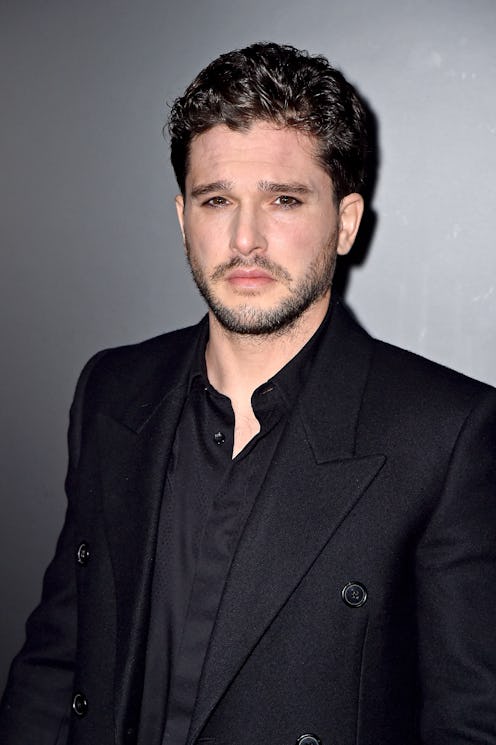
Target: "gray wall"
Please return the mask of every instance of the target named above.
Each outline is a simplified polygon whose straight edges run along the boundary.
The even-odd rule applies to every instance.
[[[22,639],[22,620],[37,598],[43,569],[51,553],[64,511],[65,434],[68,409],[77,374],[85,360],[98,348],[137,340],[194,321],[204,311],[186,270],[172,204],[175,187],[161,130],[167,105],[205,63],[222,51],[260,39],[272,39],[323,52],[358,85],[378,116],[383,158],[374,204],[379,219],[367,259],[352,271],[346,298],[370,332],[484,380],[496,383],[494,328],[496,312],[494,227],[496,194],[496,3],[492,0],[339,0],[250,0],[185,0],[181,2],[114,0],[2,0],[0,7],[1,138],[0,151],[2,385],[1,502],[1,608],[0,687],[5,676],[8,660]]]

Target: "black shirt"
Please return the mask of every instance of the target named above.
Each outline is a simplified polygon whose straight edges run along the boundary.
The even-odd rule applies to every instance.
[[[270,380],[255,390],[251,400],[254,413],[260,424],[260,431],[233,460],[232,455],[234,439],[234,415],[230,400],[211,386],[206,375],[205,354],[208,332],[207,325],[198,341],[194,364],[189,377],[188,393],[177,429],[167,472],[158,531],[158,538],[152,587],[151,610],[140,726],[139,745],[182,745],[186,742],[203,665],[222,594],[237,545],[268,470],[279,440],[315,354],[317,342],[327,325],[328,313],[318,331],[298,354]]]

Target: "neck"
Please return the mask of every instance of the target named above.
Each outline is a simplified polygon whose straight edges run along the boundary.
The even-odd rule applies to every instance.
[[[209,318],[209,340],[206,351],[206,362],[209,381],[217,390],[230,398],[235,409],[237,405],[247,406],[250,402],[253,391],[264,382],[273,376],[295,356],[313,335],[320,325],[327,311],[330,295],[330,291],[301,315],[293,325],[283,331],[265,335],[237,334],[226,330],[210,311]]]

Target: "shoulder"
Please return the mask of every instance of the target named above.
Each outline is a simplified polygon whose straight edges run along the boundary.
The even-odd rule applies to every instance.
[[[167,363],[176,359],[182,354],[187,353],[198,337],[204,322],[204,318],[199,324],[162,334],[149,339],[128,345],[115,347],[104,350],[96,355],[99,359],[98,371],[123,376],[128,375],[135,377],[137,370]]]
[[[381,341],[374,340],[372,357],[362,410],[369,423],[373,417],[381,429],[381,437],[387,437],[396,442],[402,441],[425,450],[447,446],[455,441],[470,419],[480,417],[492,422],[496,433],[496,389],[437,363],[410,352]]]
[[[421,417],[423,413],[444,412],[456,416],[457,412],[462,416],[482,399],[496,397],[496,389],[488,385],[419,355],[375,338],[367,333],[347,306],[338,299],[335,313],[337,345],[346,349],[346,359],[341,359],[341,365],[347,364],[349,374],[356,374],[357,367],[362,369],[364,384],[363,392],[365,403],[369,402],[376,407],[377,412],[399,416],[411,411],[414,418]],[[331,356],[336,357],[336,345]]]
[[[116,399],[132,400],[145,390],[150,394],[152,390],[170,388],[181,384],[185,377],[198,342],[201,336],[206,330],[206,317],[199,324],[159,335],[141,342],[102,350],[93,356],[85,366],[80,376],[77,386],[75,400],[84,396],[85,400],[95,405],[111,402]]]
[[[395,391],[404,396],[413,398],[417,404],[434,400],[454,405],[457,401],[468,403],[479,396],[496,392],[491,386],[414,353],[379,340],[373,340],[373,358],[371,368],[371,381],[389,391],[392,396]]]

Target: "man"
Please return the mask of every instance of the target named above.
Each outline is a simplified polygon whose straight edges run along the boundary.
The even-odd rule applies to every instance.
[[[180,226],[193,276],[210,309],[198,326],[97,355],[81,374],[71,414],[67,517],[55,557],[46,574],[42,602],[27,624],[27,642],[14,663],[1,708],[1,745],[103,745],[133,743],[140,745],[320,745],[496,744],[496,509],[495,494],[496,394],[493,389],[369,337],[350,316],[330,288],[336,259],[351,249],[362,217],[367,141],[364,110],[353,88],[323,58],[274,44],[257,44],[219,57],[205,69],[175,103],[170,118],[172,161],[181,192],[176,201]]]

